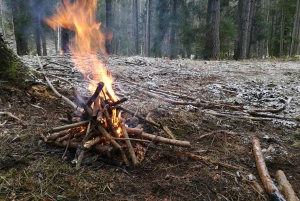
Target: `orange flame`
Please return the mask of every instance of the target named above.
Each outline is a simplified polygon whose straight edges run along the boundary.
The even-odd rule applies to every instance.
[[[105,83],[104,91],[112,100],[110,101],[115,101],[119,99],[115,94],[112,85],[114,80],[109,70],[104,66],[102,61],[98,59],[97,52],[100,51],[106,58],[107,54],[105,48],[105,44],[106,36],[100,31],[101,23],[96,22],[95,14],[97,7],[97,0],[78,0],[71,4],[69,0],[63,0],[56,9],[57,13],[50,18],[44,20],[51,28],[56,29],[60,26],[66,29],[74,31],[75,35],[73,41],[74,44],[69,46],[72,57],[76,67],[84,76],[93,80],[94,82],[89,85],[89,89],[92,93],[95,91],[96,87],[95,83],[101,81]]]

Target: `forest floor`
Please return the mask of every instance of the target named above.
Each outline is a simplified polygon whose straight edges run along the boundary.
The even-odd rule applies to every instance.
[[[137,167],[129,167],[108,163],[101,157],[91,163],[85,164],[77,171],[71,162],[74,158],[75,151],[70,149],[62,160],[65,149],[45,144],[39,136],[52,127],[63,125],[58,118],[66,117],[66,113],[71,110],[70,106],[56,97],[50,89],[41,85],[34,86],[26,92],[7,86],[5,82],[0,82],[0,111],[10,112],[22,120],[26,126],[20,124],[17,120],[6,115],[0,115],[0,200],[169,200],[233,200],[271,200],[267,192],[260,192],[253,184],[254,180],[263,188],[255,163],[250,140],[255,136],[260,140],[269,173],[274,180],[276,170],[283,170],[298,196],[300,195],[300,128],[298,119],[300,114],[300,63],[296,61],[267,60],[263,61],[252,60],[242,61],[196,61],[180,59],[174,60],[137,57],[120,57],[114,56],[109,58],[108,66],[115,79],[114,88],[119,97],[126,97],[130,99],[121,106],[169,127],[177,139],[189,141],[192,148],[181,148],[160,143],[141,143],[147,150],[144,160]],[[81,94],[88,94],[85,80],[74,68],[72,61],[64,56],[51,56],[41,58],[47,73],[66,78],[73,83]],[[166,98],[183,102],[208,103],[212,105],[243,106],[243,110],[234,111],[227,107],[221,108],[206,108],[165,102]],[[57,91],[73,100],[71,86],[67,84],[49,77]],[[285,109],[277,114],[262,112],[254,117],[248,112],[257,109],[276,109],[286,105]],[[134,122],[143,124],[144,130],[150,133],[169,137],[159,129],[142,122]],[[40,71],[36,58],[24,57],[23,59],[33,68]],[[210,158],[210,161],[197,160],[186,153]],[[159,99],[149,96],[147,91],[165,99]],[[232,165],[226,168],[224,164]]]

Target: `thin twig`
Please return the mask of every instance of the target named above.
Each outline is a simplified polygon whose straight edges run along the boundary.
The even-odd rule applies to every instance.
[[[7,122],[7,120],[5,120],[4,123],[0,123],[0,127],[4,127],[4,126]]]
[[[199,137],[199,139],[212,135],[216,133],[223,133],[231,135],[235,135],[236,134],[228,131],[222,130],[216,130],[218,131],[213,131],[209,133],[204,134]]]
[[[3,112],[0,112],[0,115],[7,115],[17,120],[21,125],[26,126],[26,124],[19,118],[14,115],[10,112],[5,112],[7,111]]]

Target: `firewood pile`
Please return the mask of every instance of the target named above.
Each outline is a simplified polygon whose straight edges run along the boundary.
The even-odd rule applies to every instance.
[[[74,160],[77,168],[79,168],[84,157],[85,153],[92,151],[106,158],[121,158],[123,163],[126,165],[130,165],[128,158],[129,157],[133,165],[140,163],[143,159],[145,155],[146,149],[143,145],[153,141],[184,147],[190,147],[190,142],[177,140],[167,127],[152,121],[146,119],[139,115],[135,115],[135,118],[138,118],[160,128],[166,132],[172,139],[167,138],[146,133],[141,129],[141,126],[134,128],[129,128],[125,123],[127,114],[134,114],[133,112],[120,106],[124,102],[128,100],[124,98],[114,101],[114,99],[105,87],[103,82],[99,82],[93,96],[86,98],[78,94],[79,93],[74,89],[74,95],[77,105],[84,109],[80,117],[76,117],[70,116],[60,120],[68,124],[67,125],[53,128],[44,133],[42,137],[47,144],[69,148],[76,148],[76,156]]]

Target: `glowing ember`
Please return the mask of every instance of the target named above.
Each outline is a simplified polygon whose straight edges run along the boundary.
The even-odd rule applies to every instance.
[[[73,40],[74,45],[70,46],[69,47],[74,62],[77,69],[86,77],[95,81],[88,86],[92,94],[95,91],[96,87],[95,83],[102,81],[105,85],[104,91],[112,101],[117,101],[118,99],[112,88],[113,79],[111,74],[108,69],[104,66],[102,61],[98,59],[97,52],[100,51],[104,56],[108,56],[105,49],[105,35],[100,30],[101,23],[96,22],[95,14],[97,6],[97,0],[78,0],[71,4],[69,0],[63,0],[63,2],[56,8],[57,14],[45,20],[48,25],[54,29],[56,29],[60,26],[75,32],[75,36]],[[105,98],[104,95],[100,94]]]

